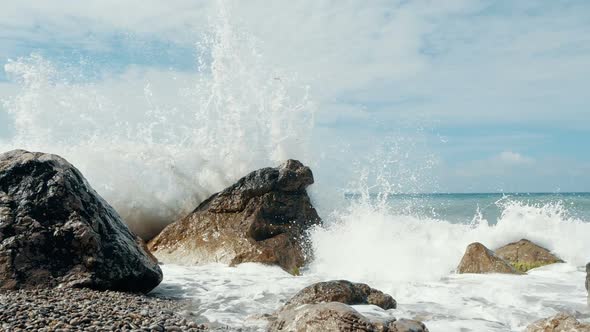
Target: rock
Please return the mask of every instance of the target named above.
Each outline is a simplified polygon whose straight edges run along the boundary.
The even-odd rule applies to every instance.
[[[280,331],[290,331],[294,332],[305,331],[374,331],[378,329],[383,330],[385,325],[382,323],[377,327],[375,323],[370,321],[365,317],[351,307],[341,303],[335,302],[329,303],[309,304],[294,308],[290,310],[284,310],[280,311],[275,321],[271,323],[268,329],[269,332]]]
[[[0,155],[0,289],[11,289],[63,286],[68,287],[83,287],[140,292],[148,292],[159,284],[162,279],[162,273],[159,267],[138,244],[139,239],[129,230],[115,210],[93,190],[78,170],[61,157],[55,155],[15,150]]]
[[[493,252],[480,243],[475,243],[469,244],[464,255],[457,269],[457,273],[505,273],[518,274],[519,272],[514,269],[510,264],[494,254]]]
[[[149,247],[158,259],[165,263],[194,264],[218,262],[235,265],[245,262],[256,262],[277,265],[293,274],[298,274],[298,269],[304,264],[308,247],[306,231],[321,221],[306,192],[306,187],[314,182],[311,170],[298,161],[289,160],[277,168],[265,168],[252,172],[233,185],[207,199],[186,217],[168,226],[156,237],[149,242]]]
[[[396,302],[391,296],[380,291],[372,288],[365,284],[359,283],[354,283],[344,280],[321,282],[308,286],[299,292],[286,303],[285,308],[290,308],[305,304],[314,304],[328,302],[338,302],[350,305],[367,304],[372,304],[380,307],[385,310],[396,308]]]
[[[495,254],[499,257],[507,261],[517,270],[524,272],[534,268],[555,263],[562,263],[563,261],[554,255],[548,250],[526,239],[521,239],[520,241],[508,244],[496,250],[495,249]]]
[[[572,316],[564,313],[560,313],[555,316],[545,319],[539,320],[528,326],[525,332],[590,332],[590,324],[585,324],[581,323],[576,319]]]
[[[590,292],[590,264],[589,262],[586,266],[586,274],[587,272],[586,280],[585,284],[586,290]]]
[[[396,308],[396,302],[392,297],[366,285],[342,280],[317,283],[306,287],[290,299],[283,307],[270,317],[269,331],[371,331],[394,332],[419,332],[428,331],[424,324],[418,321],[403,319],[397,320],[392,317],[388,319],[369,319],[348,305],[371,304],[376,305],[386,310]]]
[[[353,308],[345,304],[337,302],[328,302],[330,303],[306,304],[286,310],[280,311],[275,320],[270,323],[268,330],[269,332],[284,331],[296,332],[313,331],[332,331],[353,332],[369,331],[392,332],[427,332],[428,330],[423,323],[410,320],[404,320],[396,321],[395,318],[381,321],[368,319]]]
[[[388,328],[389,332],[428,332],[428,330],[425,325],[425,324],[421,322],[416,320],[404,319],[400,319],[395,321],[388,324]]]

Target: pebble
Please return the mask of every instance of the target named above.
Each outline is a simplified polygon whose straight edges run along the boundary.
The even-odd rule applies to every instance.
[[[193,332],[210,330],[203,324],[199,324],[193,320],[197,317],[191,317],[181,314],[186,312],[187,303],[183,301],[136,294],[111,291],[98,291],[86,289],[43,289],[8,291],[0,291],[0,331],[152,331],[163,332],[186,331]]]

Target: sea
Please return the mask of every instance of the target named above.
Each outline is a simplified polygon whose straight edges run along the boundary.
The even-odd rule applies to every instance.
[[[148,240],[166,225],[190,212],[200,202],[255,169],[277,165],[289,158],[299,159],[313,169],[317,182],[308,188],[313,202],[325,223],[309,232],[314,254],[299,276],[293,276],[276,267],[248,263],[233,267],[217,264],[198,266],[162,265],[165,280],[151,294],[188,299],[194,319],[227,330],[264,331],[266,315],[276,310],[300,289],[315,282],[336,279],[364,282],[395,297],[399,308],[385,311],[373,306],[354,306],[359,311],[371,317],[413,318],[423,321],[431,331],[522,331],[530,322],[566,311],[585,321],[590,319],[585,280],[585,264],[590,261],[590,193],[430,193],[435,173],[431,173],[437,151],[426,153],[409,138],[395,138],[379,143],[383,148],[367,158],[361,155],[373,146],[369,145],[351,155],[349,147],[359,142],[326,143],[330,132],[315,120],[324,109],[315,98],[322,94],[312,90],[304,78],[259,51],[261,41],[236,25],[236,21],[222,5],[211,17],[208,30],[196,35],[194,69],[181,71],[163,68],[105,68],[105,60],[88,57],[74,61],[56,59],[39,52],[6,61],[4,69],[10,88],[2,102],[3,119],[0,146],[2,152],[18,148],[59,154],[79,168],[93,188],[118,211],[132,230]],[[454,273],[468,244],[478,241],[492,249],[525,238],[538,243],[566,261],[536,269],[525,275],[479,275]]]
[[[388,195],[385,206],[375,194],[366,203],[360,195],[348,194],[349,208],[330,215],[326,225],[312,231],[314,258],[299,276],[292,276],[279,268],[248,263],[235,267],[213,264],[202,266],[163,265],[164,281],[153,293],[189,299],[198,318],[213,327],[226,327],[248,331],[265,331],[264,314],[272,313],[303,287],[319,281],[342,279],[366,283],[392,295],[398,302],[398,309],[383,310],[371,305],[354,306],[361,314],[380,319],[394,317],[420,319],[432,331],[522,331],[532,322],[562,312],[573,314],[581,320],[590,321],[590,311],[585,285],[585,265],[590,259],[590,193],[478,193],[474,194],[432,194]],[[532,269],[525,275],[485,274],[456,274],[455,270],[468,244],[477,241],[492,249],[524,238],[528,239],[550,250],[566,262]]]

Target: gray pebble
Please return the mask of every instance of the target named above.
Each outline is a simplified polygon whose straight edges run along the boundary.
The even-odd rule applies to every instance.
[[[206,326],[193,323],[192,318],[187,321],[186,309],[188,303],[183,301],[159,298],[138,294],[134,294],[109,291],[97,291],[86,289],[55,289],[20,290],[12,291],[0,291],[0,331],[116,331],[186,331],[190,330],[201,331],[207,330]]]

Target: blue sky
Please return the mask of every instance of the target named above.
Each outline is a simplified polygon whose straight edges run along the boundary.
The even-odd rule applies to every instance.
[[[308,87],[317,110],[313,146],[324,161],[319,175],[332,181],[351,176],[351,171],[342,169],[341,164],[357,159],[392,138],[402,136],[411,141],[407,166],[419,169],[426,160],[435,159],[437,164],[427,170],[428,184],[417,189],[427,191],[590,191],[590,2],[586,1],[355,1],[260,1],[247,2],[228,1],[227,6],[234,28],[252,36],[267,65],[281,73],[290,73]],[[63,0],[45,3],[29,0],[12,3],[0,16],[0,59],[4,63],[36,52],[61,71],[76,72],[70,79],[96,83],[123,77],[129,72],[163,72],[181,75],[197,75],[196,54],[209,51],[200,42],[209,28],[207,18],[217,1],[88,1],[81,4]],[[19,82],[0,69],[0,97],[9,98],[18,92]],[[12,119],[5,106],[0,112],[0,138],[10,139],[14,133]]]

